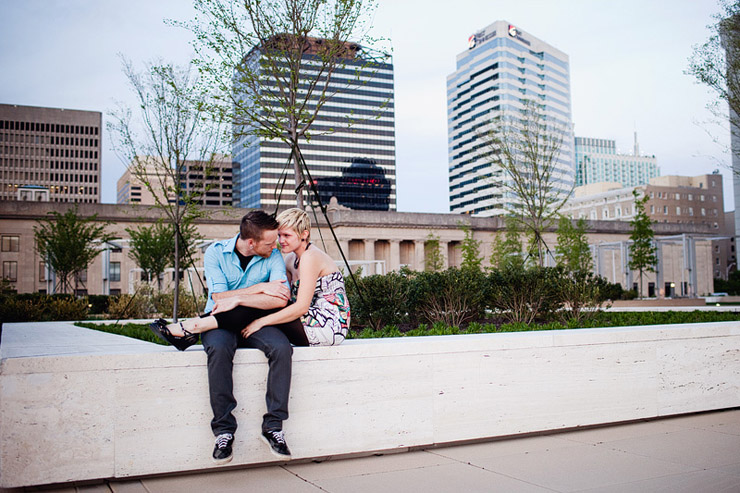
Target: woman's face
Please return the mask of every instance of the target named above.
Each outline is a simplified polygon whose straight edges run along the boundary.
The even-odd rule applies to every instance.
[[[288,228],[279,228],[278,232],[279,236],[279,241],[282,253],[289,253],[295,251],[301,244],[301,238],[295,230]]]

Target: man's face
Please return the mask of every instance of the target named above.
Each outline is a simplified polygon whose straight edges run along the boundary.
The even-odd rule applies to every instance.
[[[278,230],[264,230],[262,234],[262,238],[259,240],[254,242],[254,253],[264,258],[268,258],[271,255],[272,251],[275,247],[278,236]]]

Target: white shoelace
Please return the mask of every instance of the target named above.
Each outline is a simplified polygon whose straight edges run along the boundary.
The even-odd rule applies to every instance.
[[[227,446],[229,441],[233,439],[233,435],[228,433],[224,433],[217,436],[216,440],[216,444],[218,448],[223,448]]]
[[[281,444],[285,444],[284,433],[282,430],[280,431],[274,431],[270,432],[277,442]]]

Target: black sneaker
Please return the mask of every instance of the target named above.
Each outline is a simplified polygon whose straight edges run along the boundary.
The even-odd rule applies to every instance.
[[[281,430],[267,430],[262,432],[262,438],[270,447],[274,455],[283,458],[290,458],[291,453],[284,439],[284,432]]]
[[[213,461],[218,464],[224,464],[230,462],[233,456],[232,449],[234,438],[233,434],[228,433],[224,433],[217,436],[215,446],[213,453]]]

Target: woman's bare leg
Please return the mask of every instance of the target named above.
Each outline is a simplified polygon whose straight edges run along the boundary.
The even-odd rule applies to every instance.
[[[183,328],[191,333],[201,333],[218,328],[218,324],[216,318],[212,316],[208,316],[203,318],[197,317],[191,318],[177,323],[169,324],[167,327],[170,332],[175,336],[180,337],[184,336]]]

